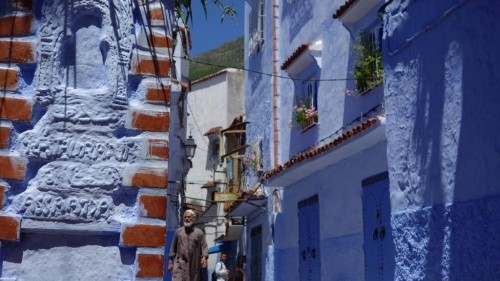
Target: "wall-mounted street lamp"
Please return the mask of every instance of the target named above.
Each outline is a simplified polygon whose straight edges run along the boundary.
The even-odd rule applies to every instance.
[[[190,159],[194,157],[197,146],[192,136],[190,135],[183,144],[183,145],[185,149],[185,153],[187,158]]]

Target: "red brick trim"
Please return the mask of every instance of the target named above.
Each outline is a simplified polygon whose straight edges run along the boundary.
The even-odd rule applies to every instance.
[[[31,101],[22,98],[11,96],[0,95],[0,118],[5,119],[17,120],[24,121],[29,121],[31,117],[32,111],[32,106]]]
[[[169,160],[169,150],[168,141],[164,139],[149,139],[148,142],[148,153],[147,157],[151,159]]]
[[[166,58],[161,60],[155,59],[140,59],[134,70],[135,74],[148,74],[163,77],[168,77],[170,68],[170,59]]]
[[[31,28],[33,17],[30,13],[27,15],[18,15],[14,16],[0,17],[0,36],[18,36],[27,35],[31,33]]]
[[[166,219],[166,211],[167,199],[165,195],[139,195],[139,205],[140,215],[144,217]]]
[[[144,131],[151,131],[168,132],[170,123],[170,116],[169,112],[161,111],[149,111],[136,109],[131,112],[131,124],[132,128],[138,129]]]
[[[138,271],[135,277],[148,277],[152,278],[157,277],[163,277],[164,271],[164,259],[165,261],[164,255],[152,254],[138,254],[137,257]]]
[[[120,243],[122,246],[141,247],[165,247],[165,243],[166,225],[158,225],[136,224],[138,225],[126,226],[122,229]]]
[[[11,128],[9,127],[0,126],[0,149],[4,149],[8,148],[10,137],[10,132]]]
[[[149,36],[149,47],[162,48],[173,48],[173,41],[171,37],[168,37],[164,35],[163,36],[151,34]]]
[[[7,216],[0,216],[0,240],[19,240],[20,236],[20,218],[13,217]]]
[[[14,90],[17,89],[18,83],[18,72],[20,72],[16,69],[10,68],[0,68],[0,91],[10,90]]]
[[[161,8],[157,8],[150,10],[150,11],[149,15],[151,20],[158,20],[162,21],[164,20],[163,11]]]
[[[125,185],[136,187],[162,188],[167,188],[168,177],[167,166],[166,161],[164,167],[159,167],[137,166],[131,166],[124,171],[124,177],[123,181]]]
[[[4,155],[0,155],[0,178],[13,179],[18,180],[22,180],[25,178],[26,164],[26,159],[16,156]]]
[[[0,186],[0,209],[4,208],[3,207],[4,201],[4,196],[6,189],[6,187],[2,186]]]
[[[26,63],[34,62],[34,44],[30,42],[17,41],[13,40],[0,39],[0,62]]]
[[[165,104],[169,104],[170,102],[171,87],[170,86],[166,86],[163,88],[148,88],[145,96],[146,102],[153,103]]]

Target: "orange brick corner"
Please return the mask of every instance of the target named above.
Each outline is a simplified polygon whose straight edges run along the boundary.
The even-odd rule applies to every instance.
[[[141,58],[135,67],[134,72],[136,74],[148,74],[162,77],[166,77],[169,75],[170,65],[170,60],[169,58],[161,59],[151,59]]]
[[[148,148],[147,157],[151,159],[166,160],[170,159],[169,158],[169,150],[168,141],[165,139],[149,139],[148,142]]]
[[[165,195],[146,195],[144,194],[139,196],[139,211],[141,216],[151,218],[155,218],[166,219],[166,209],[167,199]]]
[[[136,259],[138,266],[138,271],[135,277],[148,277],[152,278],[159,277],[163,277],[164,273],[164,255],[154,254],[138,254]]]
[[[6,189],[6,187],[4,186],[0,186],[0,209],[4,208],[3,207],[4,201],[4,197],[6,196],[4,196]]]
[[[24,180],[25,176],[27,162],[24,158],[16,156],[6,155],[0,155],[0,178],[3,178],[19,180]]]
[[[149,131],[168,132],[170,123],[170,113],[163,111],[148,111],[136,109],[131,112],[131,126],[136,129],[144,131]]]
[[[11,128],[6,126],[1,126],[0,124],[0,149],[4,149],[8,148],[10,137]]]
[[[31,28],[33,19],[33,15],[29,14],[24,15],[19,15],[3,17],[0,17],[0,36],[18,36],[27,35],[31,33]]]
[[[166,227],[167,226],[163,225],[135,224],[137,225],[127,225],[122,227],[120,241],[120,246],[137,247],[165,247],[165,241]]]
[[[161,166],[130,166],[126,168],[123,172],[123,184],[126,186],[136,187],[159,188],[166,188],[168,180],[168,166],[165,161],[165,165]]]
[[[0,215],[0,240],[19,240],[20,238],[20,228],[21,222],[20,218],[9,216],[4,215]]]
[[[1,67],[0,70],[0,91],[10,90],[14,90],[17,89],[18,83],[19,70],[12,68],[5,68]]]
[[[34,62],[35,58],[35,46],[33,42],[29,42],[13,40],[2,38],[0,41],[0,62],[27,63]]]
[[[171,88],[170,86],[165,86],[162,88],[147,88],[147,91],[145,97],[146,102],[150,103],[161,104],[169,104],[170,102]]]

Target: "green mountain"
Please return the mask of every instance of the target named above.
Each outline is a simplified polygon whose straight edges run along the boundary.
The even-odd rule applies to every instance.
[[[240,69],[244,67],[244,40],[243,36],[227,42],[219,47],[201,54],[191,59],[189,68],[190,80],[193,81],[217,72],[225,68],[231,67]]]

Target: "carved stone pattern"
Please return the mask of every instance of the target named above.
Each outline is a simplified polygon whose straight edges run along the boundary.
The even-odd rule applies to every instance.
[[[103,199],[93,200],[84,198],[80,199],[74,196],[67,198],[46,194],[44,195],[38,195],[35,199],[31,196],[27,196],[21,209],[21,213],[25,219],[26,218],[49,220],[81,221],[85,222],[98,221],[106,221],[110,216],[113,206],[112,202],[107,199]]]

